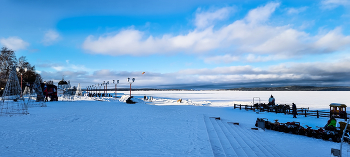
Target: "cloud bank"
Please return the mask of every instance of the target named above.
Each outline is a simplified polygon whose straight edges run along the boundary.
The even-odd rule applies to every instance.
[[[79,82],[83,86],[87,86],[101,83],[104,81],[121,80],[117,87],[127,88],[129,85],[126,80],[128,77],[137,79],[133,85],[134,88],[173,88],[184,89],[202,86],[201,89],[220,89],[247,86],[257,87],[260,86],[266,86],[272,84],[283,86],[290,85],[307,85],[328,86],[330,85],[345,86],[349,85],[350,69],[350,58],[342,58],[344,59],[335,60],[331,62],[289,63],[274,65],[264,68],[260,68],[248,65],[244,66],[236,66],[209,68],[197,69],[187,69],[169,73],[161,73],[146,71],[146,73],[142,75],[142,71],[135,71],[131,72],[125,71],[118,71],[105,69],[92,71],[94,70],[73,69],[65,68],[61,71],[52,72],[42,71],[41,74],[44,80],[55,80],[55,78],[60,78],[64,75],[65,79],[78,84]]]
[[[206,12],[197,12],[195,22],[196,28],[185,34],[175,35],[165,34],[159,37],[151,36],[145,36],[144,32],[130,28],[122,30],[114,35],[104,35],[97,38],[91,35],[86,38],[82,46],[89,53],[115,56],[122,55],[130,55],[135,56],[157,54],[169,54],[181,52],[199,54],[203,55],[208,54],[212,54],[223,49],[229,49],[231,53],[227,54],[232,59],[225,59],[224,56],[218,56],[213,59],[207,59],[206,62],[217,61],[222,57],[224,62],[230,61],[235,61],[237,57],[252,60],[252,57],[244,57],[243,54],[249,53],[254,56],[267,55],[274,56],[274,58],[291,58],[308,54],[329,53],[349,48],[350,43],[349,36],[343,35],[341,27],[336,28],[325,33],[321,33],[314,35],[295,29],[288,25],[282,26],[276,26],[269,24],[269,19],[280,5],[280,3],[271,2],[263,6],[258,7],[249,11],[243,19],[235,21],[229,24],[214,30],[215,21],[225,19],[230,13],[229,8],[222,8],[214,11]],[[304,10],[307,8],[291,9],[287,12],[296,13]],[[256,62],[260,59],[254,59]]]

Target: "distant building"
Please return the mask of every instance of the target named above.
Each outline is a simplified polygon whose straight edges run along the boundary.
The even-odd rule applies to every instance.
[[[62,77],[62,79],[58,84],[57,90],[57,94],[58,96],[62,96],[63,95],[65,90],[68,89],[70,89],[71,88],[70,81],[66,82],[68,81],[65,81]]]

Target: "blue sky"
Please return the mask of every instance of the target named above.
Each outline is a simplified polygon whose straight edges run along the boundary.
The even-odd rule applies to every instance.
[[[0,46],[5,46],[16,51],[17,57],[26,56],[28,60],[42,76],[46,80],[53,80],[57,82],[63,77],[74,85],[81,83],[83,87],[112,80],[121,80],[118,86],[125,87],[129,86],[125,78],[132,77],[137,78],[133,86],[140,88],[229,88],[247,86],[274,86],[297,85],[332,86],[349,86],[350,58],[349,52],[350,44],[350,0],[344,0],[300,1],[296,0],[281,1],[195,0],[189,2],[184,0],[172,1],[152,0],[148,1],[134,0],[127,1],[107,0],[89,0],[83,1],[53,0],[49,1],[41,0],[32,1],[20,0],[2,0],[0,14]]]

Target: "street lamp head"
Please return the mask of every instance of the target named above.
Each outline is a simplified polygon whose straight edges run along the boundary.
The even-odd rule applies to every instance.
[[[130,78],[127,78],[127,81],[130,82]]]
[[[17,72],[19,72],[20,68],[18,67],[16,67]]]
[[[117,80],[117,85],[119,82],[119,80]]]
[[[133,78],[132,81],[133,83],[135,80],[135,78]]]
[[[24,71],[27,72],[28,68],[27,69],[25,66]]]
[[[115,82],[115,80],[113,80],[113,85]]]

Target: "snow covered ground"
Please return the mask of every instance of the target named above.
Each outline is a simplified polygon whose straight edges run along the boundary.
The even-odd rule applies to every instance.
[[[289,115],[270,113],[259,113],[231,108],[233,103],[249,103],[253,101],[253,97],[259,97],[264,103],[271,94],[275,96],[276,102],[282,104],[294,102],[300,107],[310,107],[314,109],[328,109],[328,105],[333,102],[350,104],[348,98],[349,92],[250,92],[228,91],[164,91],[160,92],[154,91],[133,91],[132,94],[140,98],[144,96],[153,96],[154,100],[150,102],[144,102],[140,100],[135,104],[128,104],[112,98],[95,100],[84,98],[73,101],[48,102],[46,107],[32,107],[28,109],[29,115],[0,116],[0,156],[124,156],[214,156],[211,146],[205,121],[205,117],[220,116],[224,121],[239,122],[241,127],[250,130],[254,126],[256,118],[267,118],[271,121],[278,118],[280,122],[297,121],[304,125],[317,126],[324,126],[328,119],[324,118],[298,116],[295,120]],[[313,138],[268,130],[264,131],[260,130],[255,132],[263,139],[267,139],[276,149],[280,149],[288,156],[313,156],[318,157],[322,156],[329,157],[331,148],[339,148],[340,144]],[[343,150],[344,156],[347,156],[349,147],[346,143]],[[180,98],[184,99],[182,103],[175,102]]]

